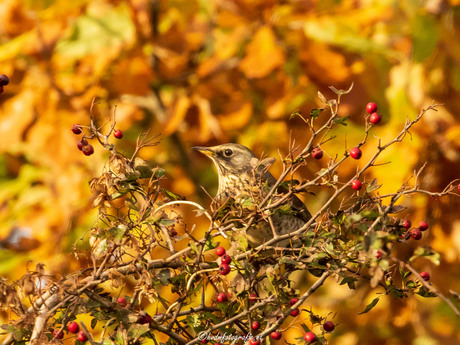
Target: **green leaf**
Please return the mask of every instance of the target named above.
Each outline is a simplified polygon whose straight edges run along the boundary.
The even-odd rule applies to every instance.
[[[310,117],[314,119],[318,118],[320,114],[324,109],[325,108],[318,108],[316,109],[312,109],[310,112]]]
[[[378,297],[374,299],[371,303],[367,305],[365,309],[361,313],[357,314],[360,315],[368,312],[375,307],[375,306],[378,302],[379,301],[379,297]]]
[[[425,247],[418,247],[414,252],[413,256],[409,259],[409,262],[413,262],[416,258],[420,257],[424,257],[429,260],[433,262],[437,267],[440,263],[440,254],[435,251],[431,248]]]
[[[423,286],[415,293],[423,297],[429,298],[430,297],[437,297],[437,295],[429,290],[429,289],[424,286]]]
[[[91,325],[90,323],[92,329],[94,329],[96,327],[97,323],[98,320],[95,318],[94,317],[91,321]]]
[[[346,122],[350,116],[351,115],[346,115],[348,116],[341,117],[337,117],[333,119],[333,121],[334,123],[339,124],[344,126],[348,126],[348,124]]]
[[[358,280],[357,278],[351,277],[346,277],[340,282],[340,286],[341,285],[347,284],[349,288],[353,290],[356,289],[355,281],[356,283]]]

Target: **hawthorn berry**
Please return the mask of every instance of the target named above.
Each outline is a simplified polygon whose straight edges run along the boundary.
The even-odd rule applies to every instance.
[[[224,275],[228,275],[230,273],[231,269],[229,265],[227,264],[222,264],[219,268],[219,274]]]
[[[295,317],[299,315],[300,313],[300,312],[299,308],[297,308],[293,310],[290,314],[291,316]]]
[[[127,305],[127,301],[124,297],[120,297],[117,299],[117,303],[123,307],[125,307]]]
[[[257,299],[257,297],[258,297],[256,293],[251,293],[249,297],[249,301],[252,303],[255,303]]]
[[[216,255],[218,256],[222,256],[226,254],[226,251],[224,247],[220,246],[216,248],[215,251]]]
[[[322,158],[323,156],[323,151],[319,148],[314,148],[311,152],[311,154],[313,158],[318,160]]]
[[[377,250],[377,252],[375,254],[376,259],[379,260],[381,258],[382,252],[379,250]]]
[[[362,151],[357,147],[351,148],[349,152],[351,157],[355,159],[360,159],[362,155]]]
[[[258,340],[252,339],[249,341],[249,345],[260,345],[260,341]]]
[[[406,230],[407,229],[411,228],[411,224],[412,225],[410,220],[406,219],[405,221],[404,219],[403,226]]]
[[[221,258],[221,264],[230,264],[232,259],[231,258],[228,254],[224,254]]]
[[[151,321],[152,323],[152,317],[147,313],[143,314],[140,314],[137,322],[140,324],[150,324]]]
[[[323,325],[323,329],[327,332],[332,332],[335,328],[335,326],[333,322],[331,321],[326,321]]]
[[[74,322],[70,322],[67,326],[68,330],[70,333],[74,333],[74,334],[78,333],[80,328],[79,327],[78,323],[73,321]]]
[[[82,133],[82,127],[78,124],[73,124],[72,128],[71,129],[74,134],[78,135]]]
[[[420,229],[418,228],[414,228],[416,229],[411,230],[410,235],[414,240],[420,240],[422,238],[422,234]]]
[[[259,329],[261,325],[259,321],[253,321],[251,325],[252,330],[256,331],[257,330]]]
[[[123,132],[120,130],[118,129],[114,131],[114,137],[118,139],[121,139],[123,136]]]
[[[272,339],[277,340],[281,339],[281,333],[277,331],[275,331],[271,333],[270,336]]]
[[[223,292],[219,292],[221,293],[218,293],[216,298],[217,302],[224,302],[228,301],[228,296]]]
[[[373,113],[372,113],[369,119],[369,121],[373,124],[377,124],[381,122],[382,116],[375,112]]]
[[[208,343],[208,340],[207,339],[203,339],[202,338],[201,343],[204,344]]]
[[[419,229],[422,231],[426,231],[428,228],[428,224],[425,222],[423,221],[419,223]]]
[[[353,181],[352,181],[351,185],[352,189],[356,190],[360,190],[362,186],[362,184],[360,180],[356,179]]]
[[[315,342],[317,339],[316,334],[312,332],[307,332],[304,336],[304,340],[309,343]]]
[[[9,84],[9,80],[10,81],[8,76],[4,74],[1,74],[0,77],[0,86],[5,86]]]
[[[459,192],[460,190],[460,183],[457,188],[458,190]]]
[[[84,343],[85,342],[89,339],[88,338],[85,332],[84,331],[80,331],[77,336],[77,338],[79,341]]]
[[[298,298],[293,298],[289,301],[289,305],[292,306],[298,302]]]
[[[89,156],[93,154],[94,154],[94,149],[92,145],[90,144],[88,144],[82,147],[82,151],[84,155]]]
[[[55,329],[52,334],[54,338],[61,339],[63,339],[64,335],[64,333],[63,332],[58,330],[59,329]]]
[[[422,272],[421,271],[420,276],[423,280],[428,281],[430,280],[430,274],[427,272]]]
[[[373,102],[369,102],[366,107],[366,110],[368,113],[369,114],[375,113],[377,111],[377,107],[376,103]]]
[[[83,147],[87,145],[88,145],[88,141],[86,139],[82,139],[77,143],[77,147],[81,152],[83,148]]]

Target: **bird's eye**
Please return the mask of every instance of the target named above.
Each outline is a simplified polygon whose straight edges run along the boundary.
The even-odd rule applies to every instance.
[[[225,156],[230,157],[233,153],[234,152],[230,149],[226,149],[224,152],[224,154]]]

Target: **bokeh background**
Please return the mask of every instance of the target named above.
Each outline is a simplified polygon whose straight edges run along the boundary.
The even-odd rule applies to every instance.
[[[70,130],[73,123],[89,125],[89,109],[95,96],[100,100],[93,112],[101,125],[110,120],[116,104],[117,127],[123,130],[126,136],[115,144],[121,151],[131,155],[139,133],[161,134],[161,144],[143,151],[143,158],[167,170],[166,188],[206,206],[210,201],[200,186],[213,195],[218,182],[210,161],[190,151],[190,146],[237,142],[252,148],[257,155],[287,154],[290,139],[301,145],[309,140],[309,131],[299,118],[288,119],[294,110],[307,115],[311,109],[321,107],[316,91],[333,98],[330,86],[346,89],[354,82],[352,93],[343,97],[339,115],[350,116],[347,127],[340,126],[333,133],[337,139],[322,145],[327,157],[300,170],[298,178],[308,179],[327,164],[327,159],[341,154],[362,140],[365,120],[365,104],[376,101],[384,121],[372,129],[361,160],[344,164],[340,176],[345,181],[374,153],[379,137],[384,143],[398,134],[407,118],[414,118],[425,106],[439,102],[438,111],[428,113],[401,145],[385,152],[379,163],[389,163],[370,170],[365,180],[378,179],[384,193],[394,191],[427,161],[420,186],[431,191],[440,191],[451,181],[460,177],[460,2],[456,0],[361,0],[118,0],[3,0],[0,4],[0,73],[9,75],[11,81],[0,96],[0,276],[15,281],[38,262],[45,262],[47,272],[58,277],[78,269],[81,263],[72,254],[74,248],[87,249],[87,235],[96,218],[88,182],[101,172],[108,153],[95,144],[95,155],[86,158],[76,147],[78,139]],[[310,302],[317,313],[337,312],[334,322],[341,323],[329,338],[331,344],[418,345],[460,344],[460,321],[440,299],[412,298],[398,301],[383,295],[379,304],[368,314],[356,315],[380,292],[366,287],[353,291],[332,282],[321,289]],[[422,240],[394,248],[400,258],[407,259],[418,245],[431,246],[441,253],[441,266],[419,258],[413,266],[431,273],[433,283],[447,296],[449,289],[460,291],[460,202],[454,197],[435,199],[419,196],[403,200],[408,209],[401,217],[411,219],[414,224],[426,219],[431,227]],[[315,196],[305,196],[308,205],[314,212],[329,193],[318,189]],[[295,323],[284,339],[294,343],[303,332]],[[279,158],[271,170],[276,176],[282,168]],[[6,322],[10,316],[3,311],[1,318]]]

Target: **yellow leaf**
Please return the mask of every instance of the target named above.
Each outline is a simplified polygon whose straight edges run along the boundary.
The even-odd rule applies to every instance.
[[[285,59],[283,50],[276,44],[276,38],[271,28],[267,26],[263,26],[256,33],[252,42],[248,44],[246,57],[241,61],[240,66],[241,71],[249,78],[260,78],[265,76],[284,63]]]

